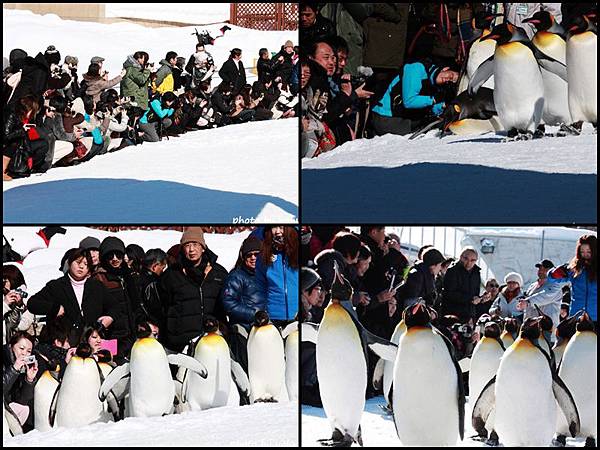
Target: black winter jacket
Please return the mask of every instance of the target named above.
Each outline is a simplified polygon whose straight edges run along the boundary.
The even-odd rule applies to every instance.
[[[163,273],[159,284],[164,293],[164,304],[166,311],[166,328],[161,332],[163,344],[173,351],[181,351],[189,341],[203,333],[203,322],[206,315],[212,315],[221,320],[225,319],[223,308],[220,301],[222,288],[228,273],[221,265],[216,263],[216,255],[207,249],[204,253],[200,265],[196,267],[191,266],[188,260],[180,255],[181,267],[169,268]]]
[[[85,283],[82,304],[80,308],[69,278],[68,274],[60,278],[49,282],[43,289],[28,299],[28,310],[34,314],[46,315],[49,320],[55,318],[61,305],[64,309],[64,316],[69,320],[73,327],[69,340],[73,344],[78,342],[84,327],[95,325],[99,317],[110,316],[116,321],[118,316],[118,305],[107,289],[97,280],[88,277]]]
[[[38,53],[35,58],[26,56],[20,83],[16,88],[9,104],[13,104],[20,99],[27,95],[32,95],[36,98],[41,99],[44,92],[48,89],[62,89],[68,84],[71,78],[68,74],[62,73],[56,78],[50,77],[50,68],[47,61],[42,53]]]
[[[281,51],[272,58],[272,69],[275,77],[280,77],[284,82],[289,83],[293,66],[292,55],[288,54],[283,48]],[[283,57],[283,61],[279,61],[279,56]]]
[[[228,114],[232,111],[233,107],[230,96],[225,95],[217,89],[216,89],[212,95],[211,100],[212,105],[215,110],[216,111],[224,115]]]
[[[476,264],[470,272],[466,271],[460,260],[448,269],[444,278],[442,302],[442,311],[443,315],[456,314],[464,323],[472,316],[474,311],[472,302],[473,296],[478,296],[481,287],[480,269]]]
[[[23,127],[23,122],[20,120],[15,112],[10,112],[4,122],[4,148],[10,148],[13,152],[18,148],[28,149],[27,133]]]
[[[267,311],[266,297],[262,294],[256,282],[255,276],[254,272],[250,272],[246,267],[239,267],[231,271],[225,281],[222,300],[224,309],[232,324],[241,324],[249,331],[253,324],[256,311]]]
[[[165,324],[165,313],[162,301],[162,296],[159,285],[160,278],[156,274],[144,268],[136,281],[138,292],[138,298],[140,299],[139,306],[135,312],[136,322],[148,321],[159,326],[159,328],[162,332]]]
[[[244,67],[241,60],[236,63],[233,59],[229,58],[223,65],[219,72],[219,75],[223,81],[232,83],[234,87],[233,88],[233,94],[236,95],[240,92],[242,88],[246,83],[246,76]]]
[[[9,345],[8,344],[3,347],[3,389],[4,401],[7,403],[15,402],[24,405],[32,406],[33,400],[35,383],[29,383],[26,379],[26,374],[17,371],[14,367],[15,357]]]
[[[405,301],[418,298],[423,298],[426,302],[427,305],[432,306],[436,297],[435,280],[428,267],[424,263],[420,262],[415,265],[409,272],[406,282],[397,292],[397,297],[399,301],[397,310],[401,312],[407,305]]]
[[[267,79],[272,79],[274,74],[272,61],[269,59],[258,58],[260,59],[257,62],[257,67],[258,81],[263,82]]]

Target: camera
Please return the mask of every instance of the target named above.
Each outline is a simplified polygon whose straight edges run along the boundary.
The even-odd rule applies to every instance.
[[[28,297],[28,293],[20,287],[17,288],[12,291],[20,295],[22,299],[26,299]]]
[[[472,337],[473,331],[472,327],[466,324],[454,324],[451,329],[454,332],[460,334],[462,337],[466,338],[470,338]]]
[[[24,363],[29,366],[32,365],[34,365],[37,361],[35,355],[31,355],[24,358]]]

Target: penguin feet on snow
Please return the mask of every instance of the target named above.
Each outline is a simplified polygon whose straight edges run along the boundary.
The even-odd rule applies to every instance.
[[[566,446],[566,436],[564,435],[558,435],[555,440],[554,443],[555,441],[556,446],[562,447]]]
[[[590,437],[586,438],[585,445],[583,446],[588,447],[596,447],[596,441],[593,437]]]
[[[531,131],[523,130],[512,129],[508,131],[507,137],[502,140],[502,142],[524,141],[534,139],[534,135]]]
[[[485,445],[488,446],[495,447],[499,446],[499,438],[494,429],[490,434],[490,438],[485,441]]]
[[[347,434],[348,433],[344,434],[337,428],[333,431],[331,439],[319,439],[318,441],[322,446],[331,447],[351,447],[354,440],[351,436]]]

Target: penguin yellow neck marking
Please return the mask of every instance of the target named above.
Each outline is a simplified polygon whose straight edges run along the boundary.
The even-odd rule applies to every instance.
[[[533,58],[531,51],[527,46],[520,42],[507,42],[509,43],[498,45],[496,47],[496,51],[499,57],[510,57],[518,55],[516,54],[521,54],[525,52],[529,52]]]
[[[324,319],[326,318],[328,323],[334,325],[344,323],[352,320],[348,312],[344,308],[344,307],[337,303],[332,303],[325,309],[325,315]]]
[[[160,345],[156,339],[149,337],[145,338],[142,338],[137,340],[134,346],[138,348],[147,348],[152,347],[158,345],[156,344]]]
[[[208,345],[216,345],[221,344],[224,340],[225,339],[218,334],[219,333],[211,332],[201,338],[201,342]]]
[[[511,346],[515,348],[513,349],[518,352],[525,351],[529,351],[536,348],[530,340],[519,337],[514,343],[514,344]]]
[[[569,38],[574,41],[581,42],[591,40],[595,40],[597,39],[597,35],[595,33],[588,31],[582,33],[574,35],[573,35]]]
[[[425,326],[412,326],[412,327],[407,329],[406,334],[409,334],[423,331],[428,330],[430,330],[430,328]]]

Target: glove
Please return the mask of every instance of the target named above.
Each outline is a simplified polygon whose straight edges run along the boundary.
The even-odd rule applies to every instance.
[[[433,105],[432,110],[433,114],[437,116],[441,115],[443,112],[445,107],[445,103],[441,102]]]

